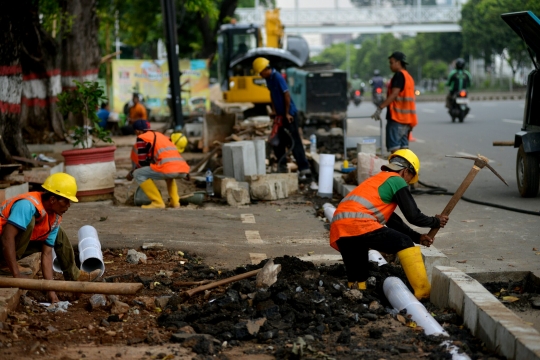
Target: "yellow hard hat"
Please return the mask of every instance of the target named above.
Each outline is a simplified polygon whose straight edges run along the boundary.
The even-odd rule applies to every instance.
[[[270,63],[268,59],[261,57],[259,57],[254,60],[252,64],[252,68],[255,74],[259,75],[264,69],[268,67]]]
[[[186,136],[179,132],[171,134],[171,140],[176,147],[178,149],[179,153],[184,153],[185,149],[188,144],[188,140]]]
[[[411,150],[407,149],[400,149],[390,155],[388,159],[390,164],[392,163],[391,159],[398,157],[405,159],[412,167],[414,169],[415,175],[411,181],[409,182],[412,184],[417,182],[419,177],[420,166],[420,162],[418,157]]]
[[[72,176],[66,173],[56,173],[51,175],[46,179],[42,185],[42,188],[54,194],[61,196],[70,200],[74,202],[78,202],[78,199],[76,197],[77,190],[77,186],[76,179]]]

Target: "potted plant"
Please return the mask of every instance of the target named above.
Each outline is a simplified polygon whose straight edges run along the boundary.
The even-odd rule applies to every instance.
[[[76,89],[63,91],[58,98],[58,108],[66,120],[70,113],[77,119],[77,123],[82,124],[73,128],[71,136],[77,149],[62,151],[66,167],[65,171],[76,178],[78,187],[77,197],[81,201],[92,201],[108,199],[112,199],[114,192],[114,181],[116,174],[116,169],[114,159],[115,146],[95,147],[94,145],[99,141],[106,143],[112,143],[110,132],[100,127],[96,111],[100,102],[106,100],[104,93],[97,82],[82,82],[74,81]]]

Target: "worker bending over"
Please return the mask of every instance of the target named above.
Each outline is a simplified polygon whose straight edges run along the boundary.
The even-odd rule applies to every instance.
[[[0,274],[5,275],[10,274],[17,278],[24,278],[32,275],[32,270],[18,265],[17,260],[35,253],[41,252],[41,268],[44,279],[53,281],[53,248],[56,254],[65,280],[76,281],[92,281],[98,278],[101,270],[97,269],[90,273],[78,269],[75,263],[75,258],[72,246],[65,232],[60,226],[62,216],[69,208],[72,202],[79,202],[76,197],[77,189],[76,179],[65,173],[56,173],[48,177],[42,185],[44,192],[29,192],[6,200],[0,204],[0,227],[2,250],[0,254]],[[49,291],[48,295],[52,303],[59,301],[54,291]]]
[[[160,193],[153,180],[166,180],[170,200],[169,207],[179,208],[180,203],[177,186],[174,179],[184,177],[189,173],[189,166],[180,154],[177,148],[168,137],[158,132],[151,131],[149,123],[144,120],[137,120],[133,125],[137,138],[131,156],[133,167],[132,171],[127,176],[128,181],[134,179],[151,201],[151,204],[140,206],[147,209],[156,208],[166,208]]]
[[[430,298],[430,286],[420,250],[414,243],[430,246],[433,241],[427,234],[421,234],[411,229],[394,211],[398,205],[409,223],[419,227],[432,228],[445,227],[449,216],[437,215],[430,217],[424,215],[418,208],[409,190],[408,184],[417,183],[420,166],[419,158],[410,149],[401,149],[389,156],[389,164],[381,166],[381,172],[365,180],[340,202],[333,216],[330,231],[330,245],[341,253],[346,269],[349,288],[365,289],[369,266],[368,251],[372,249],[391,254],[397,253],[406,275],[418,299]]]

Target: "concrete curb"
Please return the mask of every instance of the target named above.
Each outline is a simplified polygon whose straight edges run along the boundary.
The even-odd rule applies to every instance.
[[[506,307],[476,280],[454,267],[440,266],[434,266],[432,274],[431,302],[439,308],[453,308],[463,319],[465,324],[470,330],[473,335],[484,341],[487,347],[510,359],[527,360],[540,359],[540,333],[526,323]]]
[[[15,309],[19,303],[20,296],[26,292],[26,290],[21,290],[17,288],[0,288],[0,320],[1,322],[5,321],[9,313]],[[33,273],[31,277],[32,279],[40,269],[41,261],[41,253],[35,253],[19,261],[20,264],[32,269]]]

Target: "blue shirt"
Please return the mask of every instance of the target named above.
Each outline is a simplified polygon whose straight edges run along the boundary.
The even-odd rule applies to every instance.
[[[287,84],[281,74],[274,69],[272,69],[272,72],[269,78],[265,79],[267,86],[270,91],[271,97],[274,107],[277,116],[278,115],[285,116],[285,102],[284,93],[289,91]],[[291,97],[291,99],[289,110],[289,114],[294,116],[298,112]]]
[[[12,207],[8,218],[7,222],[22,231],[26,231],[26,230],[32,219],[32,217],[39,216],[39,213],[34,205],[28,200],[22,199],[15,202]],[[45,245],[50,247],[54,247],[55,242],[59,227],[58,225],[57,227],[53,228],[47,239],[45,241]]]
[[[107,123],[110,113],[108,110],[104,109],[100,109],[99,111],[98,109],[97,115],[100,120],[99,125],[101,128],[105,128],[107,124]]]

